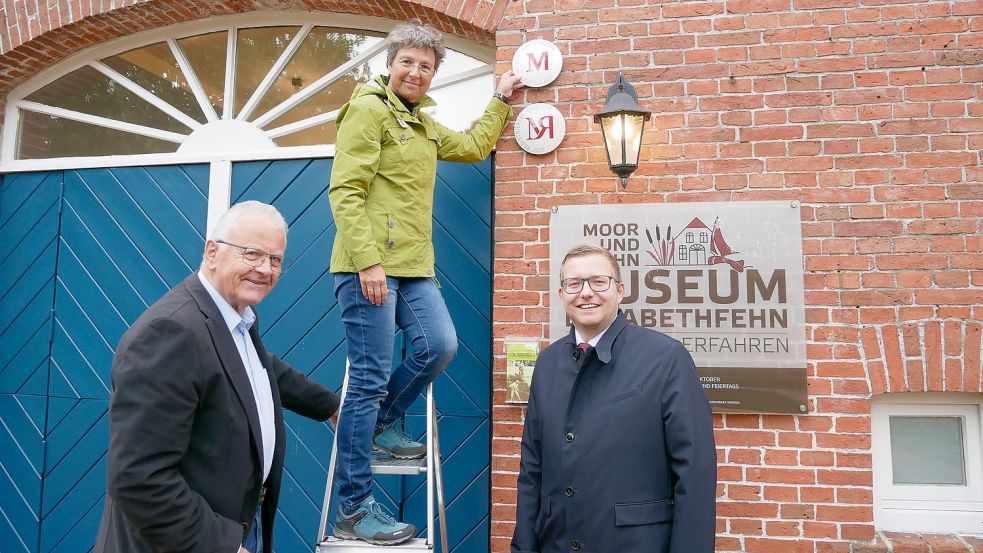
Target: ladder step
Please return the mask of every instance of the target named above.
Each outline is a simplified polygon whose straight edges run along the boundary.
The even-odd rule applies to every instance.
[[[432,552],[433,550],[426,542],[425,538],[414,538],[400,545],[389,546],[373,545],[363,541],[357,540],[341,540],[330,536],[328,539],[319,543],[315,553],[325,553],[329,551],[332,553],[364,553],[368,551]]]
[[[413,475],[426,473],[427,469],[426,458],[418,459],[399,459],[387,457],[374,457],[371,462],[372,473],[379,474]]]

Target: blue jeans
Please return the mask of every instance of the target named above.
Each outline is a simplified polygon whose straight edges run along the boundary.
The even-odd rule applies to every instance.
[[[456,354],[458,342],[454,325],[434,280],[426,278],[387,277],[388,297],[382,306],[372,305],[362,293],[359,275],[355,273],[335,273],[335,291],[345,328],[347,352],[349,363],[349,383],[338,426],[338,450],[336,476],[339,488],[339,499],[346,512],[351,513],[372,491],[371,459],[373,434],[376,426],[387,426],[401,418],[427,384],[446,368]],[[397,328],[402,330],[412,349],[396,369],[392,368],[394,339]]]
[[[242,547],[246,549],[251,553],[264,553],[263,548],[263,533],[260,509],[255,516],[253,525],[250,527],[243,540]]]

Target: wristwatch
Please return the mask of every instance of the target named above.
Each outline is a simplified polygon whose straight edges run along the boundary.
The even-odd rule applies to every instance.
[[[493,97],[497,98],[508,105],[509,101],[508,96],[507,96],[497,91],[493,93]]]

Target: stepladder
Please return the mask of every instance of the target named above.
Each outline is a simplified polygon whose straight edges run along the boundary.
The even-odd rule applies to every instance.
[[[439,525],[440,546],[442,553],[448,553],[448,547],[442,472],[439,442],[438,421],[432,382],[425,389],[425,413],[426,423],[425,442],[427,453],[424,459],[401,460],[384,456],[373,456],[371,466],[373,475],[398,475],[405,477],[426,476],[426,531],[423,536],[413,538],[399,545],[388,546],[374,545],[363,541],[334,538],[331,516],[331,509],[334,496],[334,482],[337,465],[337,431],[334,435],[329,463],[323,503],[314,553],[363,553],[367,551],[393,551],[432,552],[435,548],[435,522]],[[348,390],[350,365],[346,362],[346,370],[340,399],[343,406]],[[338,424],[343,415],[339,412]]]

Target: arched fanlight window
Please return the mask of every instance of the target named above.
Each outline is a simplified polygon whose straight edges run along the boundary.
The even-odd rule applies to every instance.
[[[355,86],[386,72],[384,32],[311,24],[225,28],[177,38],[166,38],[87,61],[14,101],[16,128],[13,161],[116,155],[253,151],[334,144],[336,111],[346,102]],[[483,106],[467,100],[483,93],[489,97],[493,87],[492,64],[450,49],[429,92],[439,103],[432,113],[442,124],[463,130],[479,117]]]

